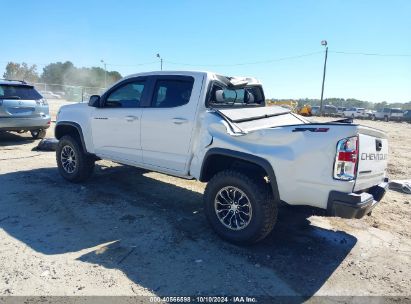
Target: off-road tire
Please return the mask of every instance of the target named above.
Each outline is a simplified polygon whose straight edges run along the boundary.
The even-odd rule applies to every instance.
[[[385,122],[388,122],[389,120],[388,116],[385,116],[384,119]]]
[[[272,230],[277,220],[278,208],[278,203],[273,197],[270,185],[265,182],[262,177],[260,182],[257,178],[253,178],[241,172],[233,170],[226,170],[218,173],[209,181],[206,187],[204,195],[204,208],[206,216],[211,226],[220,237],[232,243],[243,245],[255,243],[265,238]],[[248,197],[252,207],[252,216],[248,225],[244,228],[240,230],[232,230],[223,225],[217,215],[215,208],[215,199],[220,190],[228,186],[233,186],[244,192]]]
[[[30,131],[31,135],[33,139],[41,139],[45,138],[46,134],[46,130],[42,129],[38,130],[34,130]]]
[[[69,135],[64,135],[59,141],[56,151],[56,157],[59,173],[67,180],[74,183],[78,183],[84,181],[89,178],[92,173],[94,168],[95,162],[94,158],[86,153],[79,142],[79,140]],[[62,151],[66,146],[70,147],[74,153],[76,160],[76,164],[74,169],[71,173],[66,170],[63,166],[62,161]]]

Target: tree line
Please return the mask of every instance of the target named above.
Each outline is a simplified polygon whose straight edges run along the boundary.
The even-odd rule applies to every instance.
[[[110,85],[122,78],[122,75],[116,71],[106,71],[100,67],[83,67],[79,68],[74,66],[71,61],[51,63],[46,65],[41,73],[38,72],[36,65],[29,65],[24,62],[22,63],[8,62],[3,77],[7,79],[24,80],[31,83],[45,83],[55,85],[66,85],[88,87],[104,88],[105,84]],[[411,109],[411,101],[404,103],[389,103],[385,101],[377,103],[350,98],[346,99],[342,98],[325,98],[323,105],[333,105],[339,107],[358,107],[377,110],[387,107],[407,109]],[[298,107],[307,104],[313,106],[320,105],[320,99],[313,99],[305,98],[296,100],[284,99],[269,99],[273,101],[293,101],[298,103]],[[71,95],[76,94],[71,91]]]
[[[393,108],[400,108],[404,110],[408,110],[411,109],[411,101],[403,103],[390,103],[386,101],[375,103],[368,101],[364,101],[351,98],[346,99],[342,98],[327,98],[323,100],[323,105],[332,105],[338,107],[346,107],[344,108],[356,107],[374,110],[378,110],[386,107]],[[286,102],[290,101],[293,102],[297,102],[299,107],[306,105],[316,106],[320,106],[320,99],[313,99],[306,98],[302,99],[295,100],[289,99],[269,99],[272,101],[277,101]]]
[[[64,62],[50,63],[44,67],[41,73],[38,72],[37,65],[29,65],[25,63],[8,62],[3,77],[7,79],[24,80],[31,83],[41,83],[89,87],[95,87],[104,88],[106,83],[108,86],[122,78],[122,75],[116,71],[106,71],[100,67],[75,67],[73,63],[69,61]]]

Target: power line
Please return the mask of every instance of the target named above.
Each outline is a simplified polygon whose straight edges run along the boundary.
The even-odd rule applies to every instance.
[[[275,59],[261,61],[249,62],[242,63],[224,64],[201,64],[183,63],[179,62],[165,61],[167,63],[175,65],[190,66],[196,66],[209,67],[213,66],[214,67],[225,67],[238,66],[251,65],[260,64],[264,64],[287,60],[300,58],[322,53],[322,51],[318,51],[318,52],[307,53],[305,54],[293,56],[284,57]]]
[[[107,63],[108,66],[112,66],[127,67],[133,67],[142,66],[146,65],[157,64],[157,61],[151,61],[153,62],[148,62],[137,64],[130,65],[118,64],[113,64]]]
[[[164,62],[173,65],[187,66],[198,67],[225,67],[244,66],[248,65],[269,64],[271,63],[307,57],[323,53],[321,50],[316,52],[306,53],[304,54],[284,57],[259,61],[245,62],[225,64],[224,63],[206,64],[198,64],[181,62],[177,62],[165,60]],[[334,51],[330,50],[329,52],[331,53],[347,55],[375,56],[386,57],[411,57],[411,54],[392,54],[374,53],[360,52],[338,51]],[[127,67],[136,67],[154,64],[157,64],[157,61],[152,61],[150,62],[141,63],[137,64],[115,64],[107,63],[108,66]],[[51,63],[38,63],[28,62],[28,64],[34,64],[38,66],[46,66]],[[0,63],[7,63],[10,61],[0,61]]]
[[[390,54],[372,53],[355,52],[337,51],[329,51],[332,53],[350,55],[356,55],[373,56],[392,57],[411,57],[411,54]]]

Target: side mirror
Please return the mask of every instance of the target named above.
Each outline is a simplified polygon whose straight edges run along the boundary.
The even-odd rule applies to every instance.
[[[96,108],[100,107],[100,96],[98,95],[92,95],[89,100],[88,105],[92,107],[96,107]]]

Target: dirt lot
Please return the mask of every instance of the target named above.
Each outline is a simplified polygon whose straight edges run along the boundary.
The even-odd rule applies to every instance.
[[[371,216],[360,220],[346,220],[312,215],[312,209],[284,207],[280,209],[279,222],[272,234],[264,241],[252,247],[237,247],[220,240],[207,225],[202,210],[202,195],[204,184],[139,170],[105,161],[99,161],[93,179],[82,185],[70,184],[62,179],[57,172],[54,152],[32,151],[37,144],[27,135],[1,133],[0,138],[0,295],[157,295],[161,296],[182,295],[219,295],[224,294],[249,296],[298,295],[303,301],[314,295],[370,295],[411,296],[411,196],[390,191]],[[411,159],[407,156],[411,150],[411,124],[361,121],[365,125],[382,129],[390,135],[390,149],[389,178],[411,179]],[[52,112],[55,113],[61,102],[52,102]],[[52,127],[48,132],[49,137],[54,136]]]

